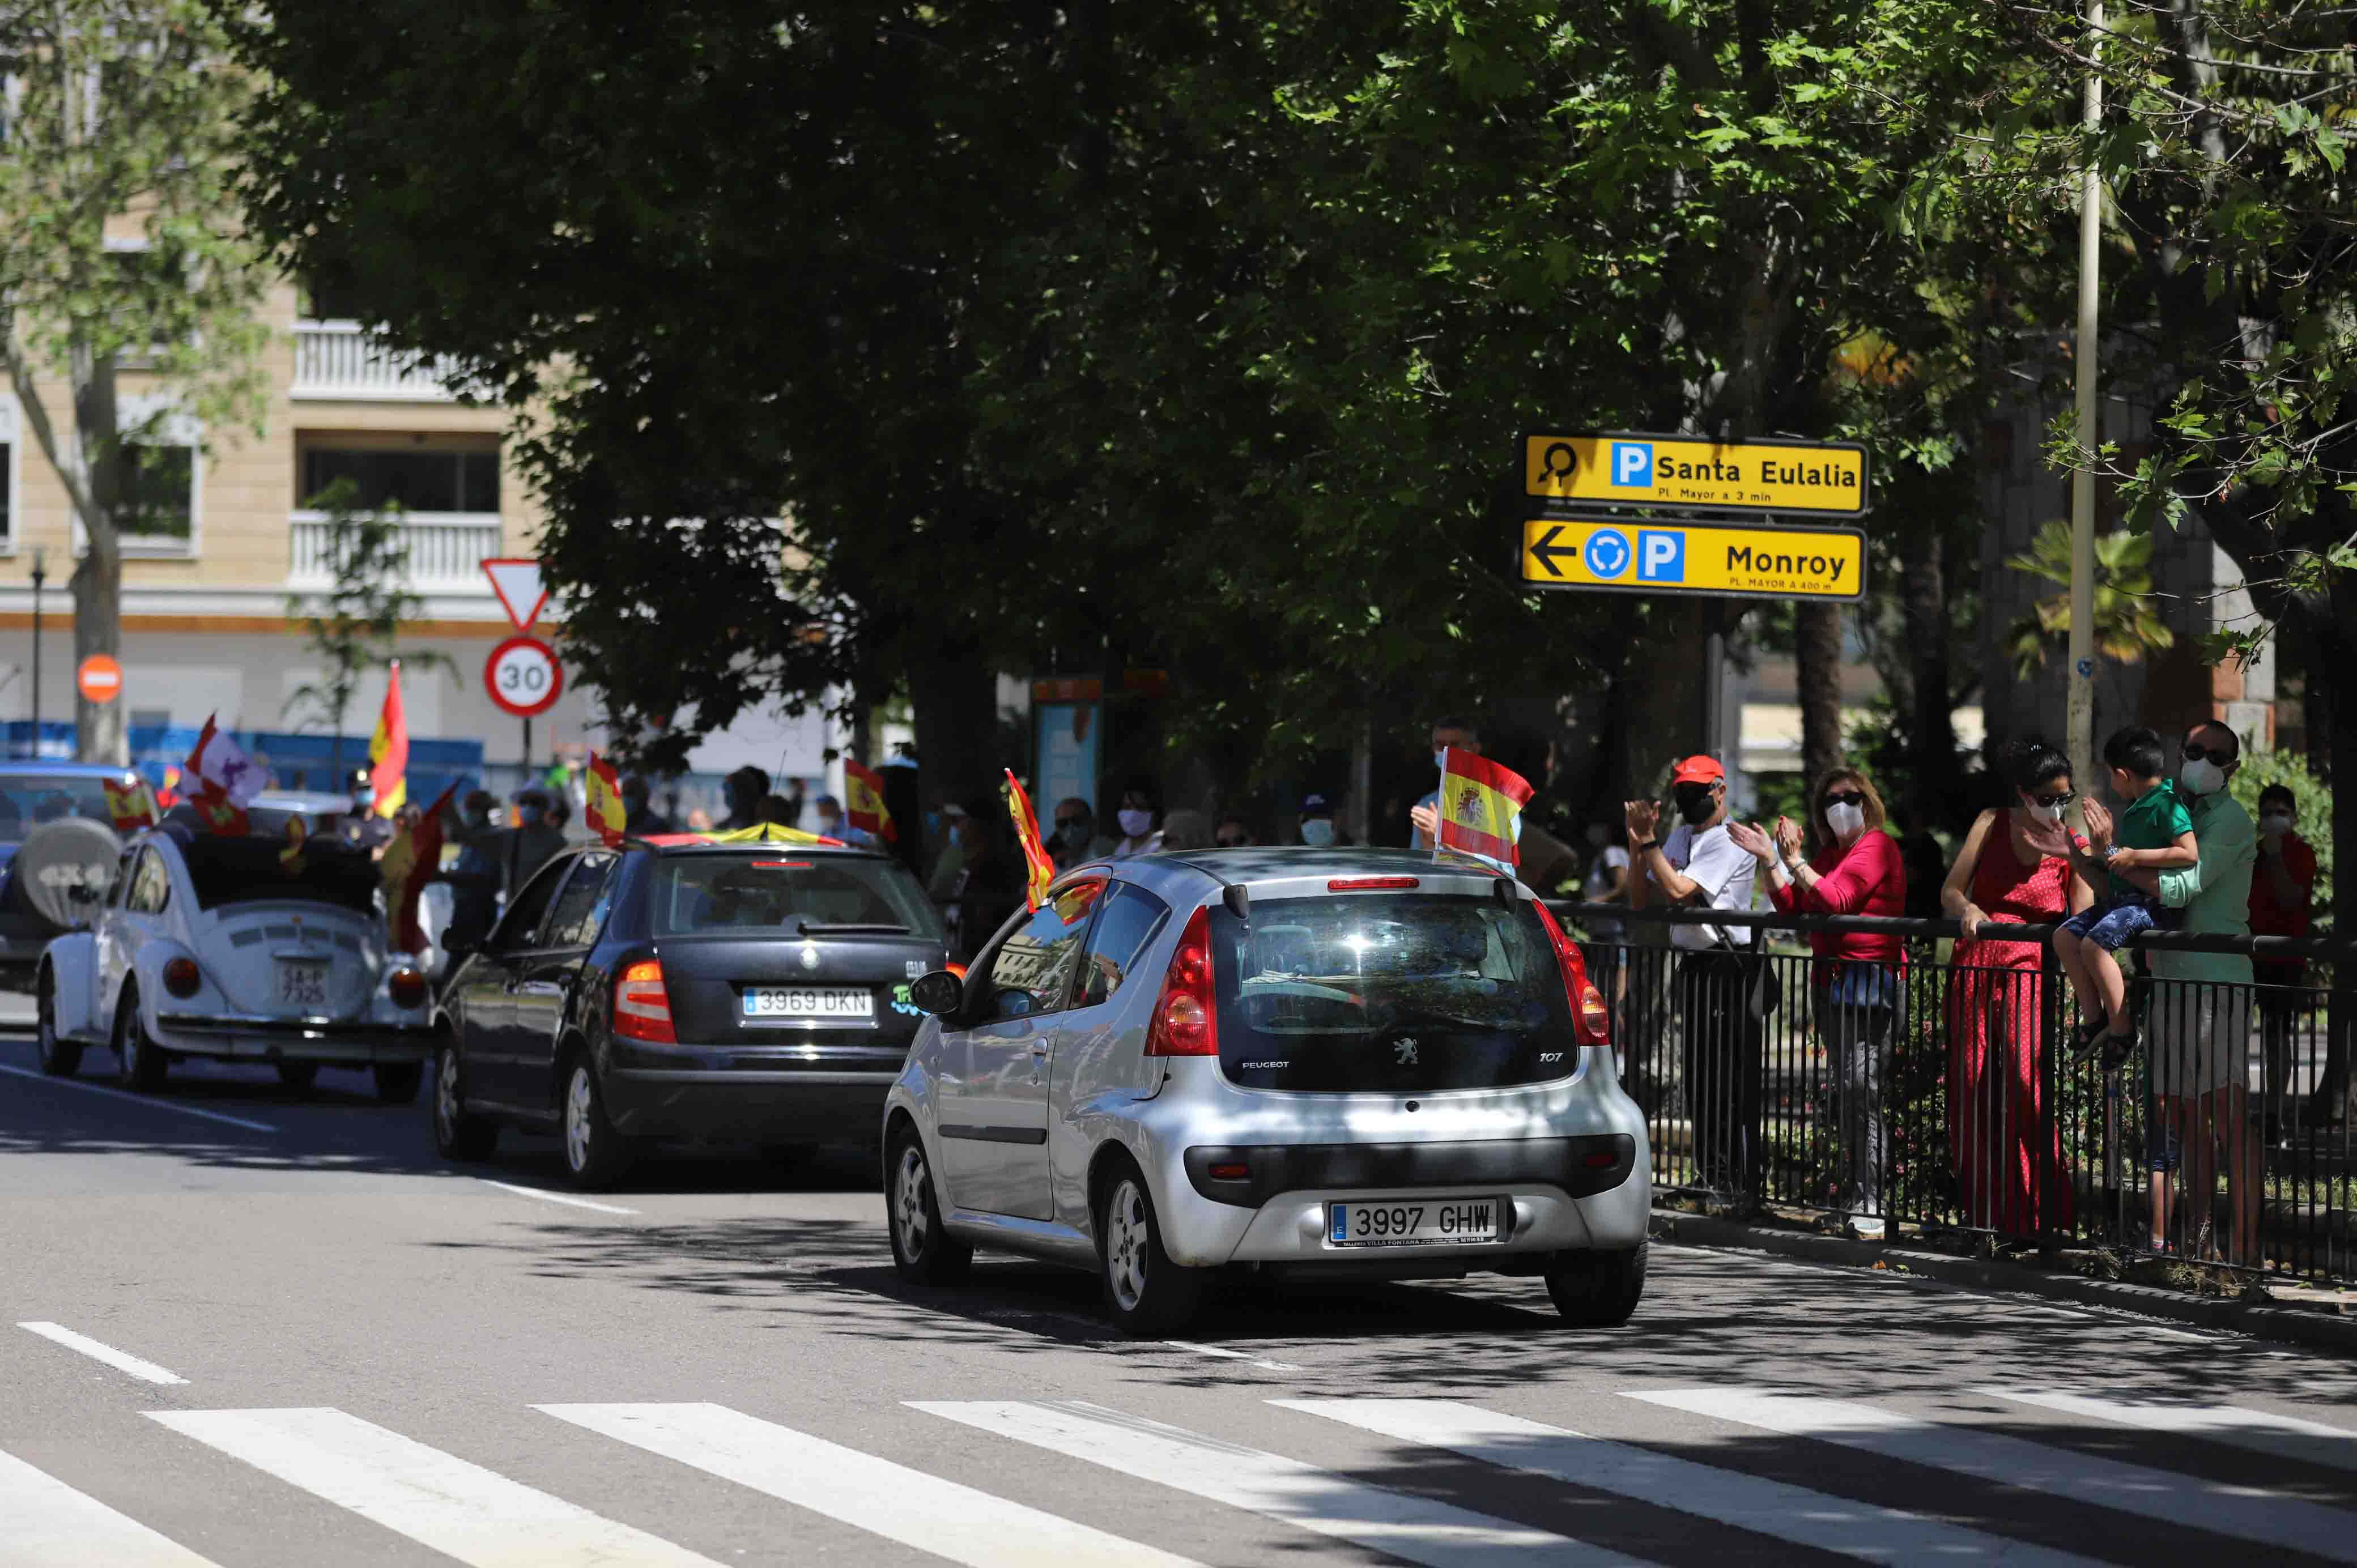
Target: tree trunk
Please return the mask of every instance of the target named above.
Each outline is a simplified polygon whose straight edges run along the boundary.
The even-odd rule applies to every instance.
[[[1902,566],[1900,602],[1910,679],[1912,709],[1908,728],[1911,797],[1905,804],[1912,824],[1919,829],[1958,825],[1957,769],[1951,703],[1950,636],[1952,628],[1944,579],[1944,541],[1936,525],[1921,525],[1900,538]]]
[[[1803,603],[1796,607],[1796,676],[1803,726],[1803,768],[1811,787],[1841,760],[1845,749],[1841,725],[1841,681],[1843,637],[1840,610],[1836,606]]]
[[[79,337],[69,348],[69,376],[73,403],[73,424],[65,458],[80,484],[68,483],[70,496],[79,491],[78,518],[84,534],[84,554],[69,581],[74,606],[75,669],[95,654],[119,659],[121,641],[120,614],[123,563],[117,521],[121,505],[116,371],[112,355],[95,355]],[[77,679],[77,759],[122,766],[128,763],[124,695],[119,687],[113,700],[97,703],[81,695]]]
[[[2341,963],[2333,966],[2334,984],[2326,1000],[2327,1058],[2317,1098],[2319,1111],[2328,1116],[2345,1111],[2350,1101],[2352,1053],[2357,1040],[2357,965]],[[2325,620],[2308,627],[2312,672],[2357,669],[2357,574],[2342,570],[2331,576]],[[2357,808],[2335,799],[2332,827],[2335,882],[2329,926],[2311,934],[2344,936],[2353,929],[2349,911],[2357,906]],[[2344,712],[2330,725],[2328,780],[2337,796],[2341,784],[2357,780],[2357,725],[2347,722]],[[2308,683],[2311,690],[2327,683],[2311,675]]]
[[[922,808],[928,811],[951,800],[981,815],[994,828],[1004,825],[1004,816],[996,810],[996,672],[977,640],[942,637],[937,628],[912,628],[903,643],[919,761]],[[938,840],[929,837],[921,848],[927,865],[941,846]]]

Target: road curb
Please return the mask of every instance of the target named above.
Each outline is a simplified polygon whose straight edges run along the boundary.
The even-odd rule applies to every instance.
[[[2097,1279],[2018,1262],[1968,1258],[1749,1224],[1741,1220],[1654,1209],[1651,1232],[1655,1239],[1682,1245],[1753,1251],[1804,1261],[1863,1268],[1877,1264],[1949,1284],[2126,1311],[2216,1331],[2236,1332],[2263,1339],[2357,1356],[2357,1318],[2216,1297],[2201,1297],[2152,1286]]]

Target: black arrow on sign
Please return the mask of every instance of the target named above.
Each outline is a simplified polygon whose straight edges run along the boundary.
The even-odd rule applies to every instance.
[[[1551,527],[1545,534],[1529,547],[1529,553],[1537,559],[1549,574],[1559,578],[1566,575],[1555,563],[1554,556],[1564,555],[1577,558],[1580,553],[1577,547],[1559,546],[1554,542],[1562,531],[1560,525]]]

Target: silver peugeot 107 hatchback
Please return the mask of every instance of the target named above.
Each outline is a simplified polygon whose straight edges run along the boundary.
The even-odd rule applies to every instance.
[[[1644,1120],[1618,1081],[1602,1002],[1578,952],[1533,893],[1512,879],[1397,851],[1239,849],[1159,854],[1081,867],[1060,877],[1041,908],[1010,918],[963,974],[936,971],[910,988],[927,1014],[884,1112],[885,1181],[894,1258],[904,1276],[927,1283],[956,1279],[983,1245],[1098,1270],[1111,1317],[1131,1334],[1168,1334],[1196,1310],[1212,1270],[1256,1264],[1264,1273],[1424,1280],[1481,1271],[1543,1277],[1562,1316],[1583,1326],[1626,1322],[1642,1290],[1650,1192]]]

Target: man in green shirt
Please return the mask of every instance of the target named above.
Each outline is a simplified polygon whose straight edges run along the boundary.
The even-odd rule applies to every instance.
[[[2246,954],[2156,950],[2148,956],[2155,986],[2148,1024],[2153,1079],[2163,1119],[2182,1142],[2197,1236],[2205,1230],[2221,1162],[2224,1166],[2230,1208],[2227,1262],[2257,1265],[2260,1175],[2248,1112],[2252,966]],[[2249,888],[2256,857],[2256,831],[2246,811],[2227,793],[2227,781],[2240,766],[2240,742],[2233,730],[2214,720],[2195,725],[2182,738],[2177,784],[2191,817],[2200,859],[2194,867],[2157,872],[2137,863],[2147,852],[2122,850],[2106,863],[2109,871],[2158,895],[2166,906],[2181,911],[2179,930],[2247,937]],[[2095,858],[2115,842],[2111,814],[2092,800],[2086,803],[2086,837]],[[2168,1171],[2152,1172],[2152,1226],[2156,1251],[2168,1237]]]

